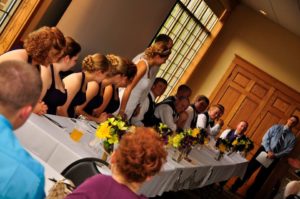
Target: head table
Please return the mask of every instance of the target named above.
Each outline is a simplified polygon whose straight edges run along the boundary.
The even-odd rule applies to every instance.
[[[89,146],[90,141],[94,139],[95,127],[97,127],[96,123],[75,119],[53,115],[39,116],[33,113],[26,123],[20,128],[16,130],[16,134],[22,145],[26,147],[29,151],[37,156],[44,161],[58,172],[60,172],[73,162],[79,159],[87,157],[94,157],[101,158],[103,152],[99,151],[97,152]],[[248,161],[238,154],[234,153],[229,156],[225,155],[221,160],[216,161],[217,151],[211,146],[194,147],[189,156],[191,162],[184,159],[178,163],[171,158],[175,149],[168,149],[168,154],[167,161],[162,168],[161,172],[145,183],[141,189],[140,192],[149,197],[160,195],[164,192],[169,191],[175,191],[185,189],[192,189],[202,187],[217,182],[223,181],[235,176],[243,177],[247,167]],[[69,134],[75,126],[80,127],[84,134],[80,142],[76,142],[71,139]],[[99,168],[101,172],[109,175],[110,171]]]

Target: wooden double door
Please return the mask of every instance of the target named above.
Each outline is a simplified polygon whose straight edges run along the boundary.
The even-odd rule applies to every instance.
[[[246,133],[255,143],[255,148],[251,153],[248,158],[252,156],[261,144],[262,137],[271,126],[277,123],[285,124],[290,115],[296,115],[300,118],[300,94],[286,85],[251,64],[240,57],[236,56],[228,69],[214,91],[211,97],[211,104],[221,103],[225,108],[225,112],[223,116],[224,122],[223,130],[227,128],[235,128],[239,121],[244,120],[248,121],[249,127]],[[298,138],[300,137],[300,125],[298,124],[294,131]],[[292,153],[300,155],[300,149],[299,144]],[[272,183],[267,185],[272,187]],[[285,175],[282,170],[282,175]]]

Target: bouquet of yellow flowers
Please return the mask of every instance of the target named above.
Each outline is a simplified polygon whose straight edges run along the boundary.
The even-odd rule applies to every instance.
[[[219,150],[218,157],[217,155],[216,160],[220,160],[223,156],[226,151],[230,151],[231,147],[231,144],[228,139],[226,139],[218,138],[215,144],[215,147]]]
[[[175,148],[182,150],[187,148],[191,148],[191,147],[196,145],[197,144],[204,144],[208,143],[209,140],[206,132],[205,129],[199,128],[196,128],[192,129],[188,129],[175,135],[169,139],[169,144]]]
[[[188,155],[192,148],[194,146],[198,144],[203,144],[208,142],[208,140],[207,135],[205,130],[200,128],[196,128],[192,129],[188,129],[176,134],[173,136],[169,137],[169,145],[170,145],[177,149],[181,152],[186,156]]]
[[[95,135],[96,138],[103,140],[104,150],[105,148],[106,152],[110,154],[113,150],[113,145],[117,143],[118,143],[122,136],[126,133],[129,128],[129,127],[126,121],[123,121],[121,117],[113,117],[109,118],[105,121],[101,123],[100,124],[97,129]]]
[[[165,144],[167,145],[168,144],[168,140],[169,138],[173,133],[173,132],[167,125],[163,123],[159,123],[159,125],[155,127],[155,129],[160,135],[164,143]]]
[[[253,141],[249,138],[245,136],[242,136],[237,138],[231,143],[232,147],[231,151],[233,152],[237,152],[237,151],[241,152],[245,157],[254,147]]]

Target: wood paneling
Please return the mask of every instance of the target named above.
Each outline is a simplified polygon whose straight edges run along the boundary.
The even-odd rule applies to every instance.
[[[267,94],[267,88],[264,87],[258,83],[255,83],[251,89],[250,92],[251,93],[255,95],[261,99],[263,99],[266,94]]]
[[[42,0],[23,0],[20,4],[13,16],[3,31],[0,36],[0,54],[4,53],[4,52],[8,51],[19,35],[23,29],[26,25],[29,19],[41,1]]]
[[[244,120],[248,121],[249,125],[248,131],[245,133],[255,142],[255,149],[251,152],[250,159],[261,144],[262,137],[271,126],[277,123],[284,124],[289,116],[293,114],[300,116],[300,94],[286,85],[262,71],[256,67],[241,58],[236,56],[229,68],[224,75],[211,96],[211,104],[221,103],[225,108],[225,113],[223,117],[225,124],[222,129],[231,128],[235,128],[239,121]],[[274,184],[278,182],[279,178],[282,178],[285,172],[280,169],[287,167],[287,163],[284,162],[279,164],[283,168],[277,168],[274,170],[281,175],[272,174],[268,179],[259,194],[260,197],[266,198],[269,191],[273,188]],[[294,134],[300,136],[300,123],[294,130]],[[299,153],[299,151],[294,152],[298,148],[298,145],[291,155]]]
[[[234,77],[233,82],[234,82],[241,86],[241,87],[246,88],[247,84],[248,85],[250,81],[251,80],[242,74],[239,73]]]

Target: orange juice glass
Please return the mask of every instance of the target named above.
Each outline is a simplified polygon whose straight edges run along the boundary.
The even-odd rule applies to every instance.
[[[76,128],[74,128],[70,134],[71,139],[75,141],[75,142],[79,142],[83,135],[83,132]]]

